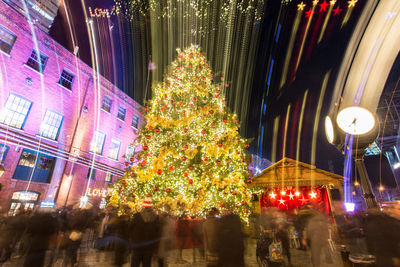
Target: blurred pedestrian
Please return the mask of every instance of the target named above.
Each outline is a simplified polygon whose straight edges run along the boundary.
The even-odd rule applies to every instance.
[[[111,238],[111,246],[114,252],[114,264],[117,266],[121,266],[126,263],[126,258],[128,250],[129,244],[128,240],[129,230],[129,215],[127,212],[119,216],[115,216],[110,219],[108,225],[108,231]]]
[[[290,244],[287,226],[287,224],[281,223],[279,223],[277,228],[276,235],[277,240],[278,240],[281,242],[284,254],[285,254],[288,260],[289,266],[292,266],[290,250]]]
[[[205,255],[206,265],[208,267],[218,267],[218,249],[219,245],[218,240],[219,226],[219,222],[217,217],[219,213],[218,209],[212,208],[209,212],[207,217],[203,225],[203,235]]]
[[[158,248],[159,243],[161,234],[159,219],[158,215],[153,211],[153,206],[151,198],[147,198],[143,200],[142,205],[143,209],[138,213],[134,214],[131,225],[131,230],[130,231],[132,243],[133,251],[131,263],[131,267],[139,267],[142,262],[143,267],[150,267],[153,254],[155,253]]]
[[[328,221],[325,215],[317,211],[313,210],[314,215],[310,217],[306,226],[305,231],[302,242],[304,246],[309,246],[311,250],[311,260],[314,267],[321,267],[321,254],[323,253],[325,256],[325,263],[332,263],[332,260],[328,241],[329,235],[329,230]]]
[[[10,259],[12,252],[12,247],[11,249],[13,239],[12,234],[10,227],[10,220],[8,216],[7,212],[4,212],[1,217],[0,220],[0,263],[4,262]]]
[[[56,232],[56,223],[55,219],[50,212],[39,211],[35,211],[32,217],[28,220],[26,232],[28,240],[27,249],[27,255],[24,262],[23,266],[28,267],[43,267],[46,253],[46,251],[48,248],[50,236]]]
[[[170,250],[173,248],[174,244],[174,240],[175,220],[168,213],[164,212],[163,211],[160,215],[160,221],[161,237],[159,245],[157,252],[157,258],[158,266],[160,267],[164,267],[165,265],[165,261]]]
[[[239,216],[233,213],[231,207],[227,207],[224,211],[223,215],[220,220],[219,228],[218,241],[219,244],[218,249],[218,266],[223,267],[244,267],[244,243],[241,222]]]

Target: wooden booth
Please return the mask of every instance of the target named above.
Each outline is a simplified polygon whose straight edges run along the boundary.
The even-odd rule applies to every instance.
[[[324,170],[319,169],[314,166],[288,158],[284,158],[267,168],[257,175],[252,178],[252,183],[248,186],[261,188],[265,189],[262,194],[258,195],[260,205],[256,205],[255,210],[256,214],[260,212],[260,208],[277,207],[281,210],[290,213],[295,209],[301,209],[305,204],[310,204],[315,208],[319,209],[327,214],[331,214],[334,210],[333,206],[333,201],[341,201],[342,192],[343,176],[338,175]]]

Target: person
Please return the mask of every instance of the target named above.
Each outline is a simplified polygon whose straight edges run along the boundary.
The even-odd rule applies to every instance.
[[[218,266],[218,240],[219,222],[217,217],[220,212],[215,207],[210,210],[206,219],[203,225],[203,235],[205,255],[206,265],[208,267],[214,267]]]
[[[314,267],[321,267],[321,253],[325,254],[326,263],[332,263],[332,260],[330,252],[328,240],[329,236],[329,230],[328,221],[325,215],[313,209],[314,215],[309,218],[307,225],[306,225],[302,242],[305,247],[308,245],[311,250],[311,260]]]
[[[169,251],[173,246],[174,236],[175,221],[169,214],[165,212],[161,212],[160,217],[161,237],[159,245],[157,252],[157,258],[158,266],[160,267],[164,267],[165,265],[165,260]]]
[[[400,266],[400,220],[393,216],[395,214],[385,211],[385,213],[378,210],[370,210],[365,218],[364,228],[368,249],[376,258],[376,267],[384,267]]]
[[[276,237],[281,243],[282,245],[283,251],[286,256],[288,260],[289,266],[292,266],[290,250],[290,244],[287,227],[286,226],[284,223],[279,223],[277,228]]]
[[[12,251],[11,247],[13,238],[12,237],[10,227],[10,220],[8,217],[8,213],[6,212],[5,211],[0,219],[0,262],[4,262],[10,259],[10,258]]]
[[[138,213],[134,214],[131,225],[130,229],[133,250],[131,264],[132,267],[139,267],[142,262],[143,267],[150,267],[152,258],[153,255],[158,248],[159,243],[161,234],[161,229],[158,215],[154,212],[152,208],[153,206],[151,198],[145,198],[142,203],[142,210]]]
[[[244,240],[242,231],[241,227],[241,223],[240,219],[238,215],[234,214],[231,207],[227,206],[224,211],[224,213],[220,220],[219,228],[218,241],[219,242],[218,249],[218,266],[223,267],[244,267]]]
[[[39,211],[35,211],[35,212],[28,222],[26,232],[28,238],[27,253],[23,266],[30,267],[42,267],[44,263],[46,252],[48,245],[51,234],[52,236],[56,231],[56,222],[53,216],[48,212]]]
[[[196,261],[196,251],[197,249],[200,253],[200,257],[204,257],[203,240],[203,230],[202,230],[204,222],[202,218],[192,218],[191,223],[190,232],[191,230],[191,238],[193,245],[193,263],[197,262]]]
[[[114,264],[117,266],[123,266],[125,263],[126,256],[128,248],[128,241],[126,238],[129,232],[129,213],[127,208],[123,214],[119,216],[115,216],[110,219],[108,223],[108,231],[112,239],[111,244],[114,251]]]

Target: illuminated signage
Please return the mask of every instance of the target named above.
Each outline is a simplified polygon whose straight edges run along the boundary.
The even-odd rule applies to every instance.
[[[105,8],[96,8],[92,9],[91,7],[88,7],[89,13],[91,17],[104,18],[108,18],[112,17],[110,15],[111,11],[109,9]]]
[[[107,190],[105,189],[100,189],[94,188],[96,189],[89,188],[88,191],[87,195],[91,197],[106,197],[107,193]]]
[[[39,197],[39,193],[32,192],[28,191],[17,191],[13,193],[12,198],[13,200],[30,201],[37,201],[37,200]]]
[[[40,208],[53,208],[55,206],[55,202],[51,201],[43,201],[41,202],[40,203]]]

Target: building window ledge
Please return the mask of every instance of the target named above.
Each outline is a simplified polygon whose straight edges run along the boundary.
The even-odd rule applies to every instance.
[[[52,142],[58,144],[58,140],[54,140],[40,135],[38,134],[35,136],[38,138],[44,139],[44,140]]]
[[[106,110],[102,108],[100,108],[102,111],[108,114],[111,114],[111,112]]]
[[[14,182],[24,183],[28,183],[30,181],[28,180],[17,179],[12,177],[11,180]],[[50,184],[51,182],[48,183],[44,182],[39,182],[32,180],[31,183],[34,183],[42,185],[50,186]]]
[[[117,117],[117,121],[118,120],[122,122],[125,123],[125,120],[123,120]]]
[[[25,63],[22,65],[27,68],[40,75],[43,76],[43,73],[42,73],[31,67]]]
[[[0,49],[0,54],[2,54],[9,58],[11,58],[11,55],[7,53]]]
[[[114,159],[110,157],[107,157],[107,159],[109,159],[111,161],[119,163],[119,160],[118,159]]]
[[[97,157],[103,158],[103,155],[101,154],[95,153],[91,151],[89,151],[89,154],[92,155],[99,156]]]
[[[65,87],[59,83],[57,82],[56,84],[60,87],[69,92],[70,93],[72,93],[72,89],[70,89],[66,87]]]
[[[19,132],[21,133],[25,133],[25,130],[22,128],[18,128],[11,126],[10,126],[6,124],[0,123],[0,125],[6,127],[8,129],[14,130]]]

